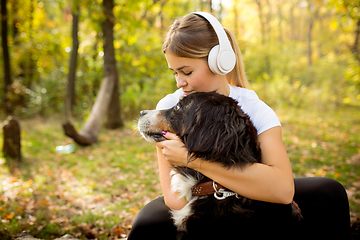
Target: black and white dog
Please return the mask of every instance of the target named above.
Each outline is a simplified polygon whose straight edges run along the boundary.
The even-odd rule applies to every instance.
[[[176,133],[183,142],[188,151],[188,162],[198,158],[207,161],[221,163],[224,167],[229,169],[233,167],[242,168],[248,165],[261,162],[261,152],[257,137],[257,132],[249,118],[232,98],[212,92],[208,93],[198,92],[185,97],[173,108],[166,110],[148,110],[142,111],[138,124],[138,128],[145,139],[150,142],[155,142],[167,140],[161,132],[164,131]],[[265,216],[266,222],[279,217],[276,212],[286,212],[285,216],[280,216],[284,223],[302,218],[300,211],[295,203],[288,205],[269,203],[251,200],[234,193],[198,172],[186,167],[174,167],[171,176],[172,191],[177,192],[189,202],[184,208],[178,211],[172,209],[171,213],[178,231],[178,239],[183,239],[192,232],[189,227],[194,226],[199,222],[206,222],[205,226],[211,226],[216,222],[215,226],[229,226],[235,222],[251,222],[252,218],[259,219],[259,213]],[[278,208],[289,210],[276,210]],[[200,232],[195,229],[193,232]]]

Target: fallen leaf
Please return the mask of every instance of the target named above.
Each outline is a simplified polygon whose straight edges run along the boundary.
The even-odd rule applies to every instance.
[[[12,212],[8,214],[4,217],[4,220],[11,220],[15,215],[16,214]]]
[[[23,211],[25,207],[23,206],[19,206],[17,210],[18,213],[24,212]]]
[[[114,230],[116,235],[119,236],[126,231],[120,226],[117,227],[115,227]]]
[[[133,208],[128,209],[133,213],[137,214],[139,211],[140,210]]]
[[[48,201],[44,200],[41,200],[41,202],[40,200],[38,204],[41,206],[49,206],[50,205]]]

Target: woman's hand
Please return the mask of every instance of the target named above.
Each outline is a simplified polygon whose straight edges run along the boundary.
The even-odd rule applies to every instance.
[[[167,161],[171,164],[177,166],[183,167],[187,165],[187,160],[188,152],[183,143],[177,135],[172,133],[163,132],[164,135],[168,140],[156,143],[157,147],[160,148]]]

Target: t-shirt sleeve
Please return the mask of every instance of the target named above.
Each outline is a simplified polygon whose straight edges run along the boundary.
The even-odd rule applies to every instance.
[[[267,104],[262,101],[257,97],[256,93],[252,94],[247,98],[247,102],[244,107],[242,107],[243,111],[250,116],[250,119],[257,130],[258,134],[258,135],[265,131],[269,129],[277,126],[281,126],[281,124],[276,114]]]
[[[156,107],[156,110],[160,110],[169,109],[175,106],[178,102],[182,95],[183,94],[181,90],[177,90],[177,91],[171,94],[166,95],[166,96],[159,101]]]

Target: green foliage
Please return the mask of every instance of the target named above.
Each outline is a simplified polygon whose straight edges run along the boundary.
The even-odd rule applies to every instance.
[[[261,1],[263,14],[267,18],[263,32],[259,23],[258,7],[255,3],[243,0],[234,7],[231,3],[223,4],[222,8],[215,8],[224,25],[236,33],[243,51],[248,77],[252,86],[266,102],[273,106],[286,107],[302,107],[333,108],[345,105],[360,106],[360,63],[351,52],[355,39],[356,22],[358,18],[358,1],[344,1],[315,2],[310,11],[305,3],[293,6],[291,1],[278,6],[276,2]],[[77,68],[75,116],[84,117],[88,115],[95,100],[102,79],[103,59],[103,43],[101,26],[104,16],[101,1],[59,1],[46,2],[36,1],[9,1],[9,32],[12,73],[14,84],[9,93],[16,114],[25,117],[39,114],[45,116],[64,111],[67,77],[71,46],[71,27],[72,13],[78,3],[80,7],[79,39],[80,43]],[[130,119],[136,117],[139,111],[146,108],[154,108],[161,97],[175,90],[175,82],[169,72],[161,48],[164,36],[173,19],[204,7],[200,2],[179,0],[175,1],[165,1],[137,0],[133,1],[117,0],[114,9],[114,40],[121,92],[121,101],[124,117]],[[313,19],[311,66],[308,57],[308,27],[310,19]],[[0,92],[4,90],[0,81]],[[238,19],[234,19],[236,10]]]
[[[345,105],[360,106],[359,96],[360,92],[359,78],[360,64],[351,53],[349,47],[353,41],[354,21],[347,17],[348,28],[344,29],[341,24],[330,25],[325,23],[333,21],[337,24],[339,15],[330,15],[334,10],[325,5],[317,3],[314,7],[318,12],[317,19],[315,18],[312,34],[311,49],[311,63],[309,63],[309,49],[308,28],[310,12],[305,20],[300,15],[306,13],[306,9],[295,9],[294,15],[305,27],[294,36],[283,30],[291,31],[290,21],[282,26],[283,32],[278,31],[279,27],[280,16],[276,14],[270,15],[267,25],[272,31],[268,40],[265,44],[261,44],[261,37],[257,38],[244,36],[244,56],[248,77],[252,87],[264,101],[274,107],[285,108],[290,107],[331,109]],[[253,26],[246,26],[245,31],[251,31]],[[281,10],[286,11],[289,7],[286,3]],[[281,41],[277,34],[281,34]],[[257,9],[247,6],[253,10]]]

